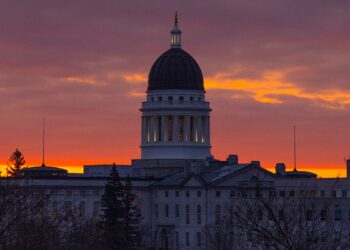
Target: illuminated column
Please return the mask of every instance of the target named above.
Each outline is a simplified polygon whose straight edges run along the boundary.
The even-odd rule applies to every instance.
[[[167,123],[166,116],[162,115],[161,118],[161,129],[162,141],[165,142],[167,141]]]
[[[196,119],[196,123],[197,129],[196,127],[197,133],[197,138],[196,142],[201,143],[203,142],[201,141],[202,135],[202,129],[201,116],[197,116]]]
[[[149,118],[150,120],[148,121],[150,121],[149,125],[150,124],[149,129],[150,133],[149,131],[150,136],[149,134],[150,138],[150,143],[154,143],[154,116],[150,116]]]
[[[142,121],[141,136],[141,143],[143,144],[147,143],[147,118],[146,116],[142,116]]]
[[[178,141],[179,137],[179,120],[177,115],[176,115],[174,116],[173,117],[173,141]]]

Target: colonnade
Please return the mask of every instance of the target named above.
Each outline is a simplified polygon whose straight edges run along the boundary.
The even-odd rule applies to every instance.
[[[150,115],[148,116],[142,116],[142,145],[155,143],[162,142],[192,142],[206,144],[210,144],[210,116],[177,115]]]

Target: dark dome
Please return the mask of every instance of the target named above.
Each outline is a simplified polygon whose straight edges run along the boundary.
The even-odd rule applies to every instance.
[[[200,68],[198,64],[193,57],[181,48],[171,48],[165,52],[156,60],[151,69],[149,74],[148,83],[148,90],[159,90],[174,89],[197,90],[204,90],[203,80],[203,76]]]

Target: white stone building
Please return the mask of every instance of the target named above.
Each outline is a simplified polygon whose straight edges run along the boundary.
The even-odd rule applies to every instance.
[[[174,27],[171,31],[171,48],[162,54],[155,62],[150,70],[146,99],[141,106],[141,159],[133,160],[131,166],[117,166],[122,176],[131,175],[141,209],[144,223],[149,227],[149,241],[158,249],[208,249],[208,226],[230,216],[230,206],[242,197],[253,187],[261,186],[266,194],[276,197],[301,197],[308,196],[330,201],[330,209],[334,215],[335,224],[339,224],[334,230],[336,241],[346,249],[350,249],[350,182],[348,178],[329,178],[319,179],[315,174],[297,171],[285,171],[285,164],[276,164],[276,174],[261,167],[259,162],[240,163],[236,155],[231,155],[224,161],[215,160],[211,154],[210,133],[210,105],[206,99],[201,70],[194,58],[181,48],[181,33],[176,17]],[[78,216],[93,218],[97,216],[99,211],[99,200],[112,165],[104,165],[84,166],[84,174],[75,175],[56,173],[54,168],[44,166],[33,169],[32,174],[30,168],[22,173],[29,178],[31,184],[47,188],[54,194],[52,199],[70,205],[78,205]],[[232,249],[247,249],[255,247],[245,235],[239,235],[245,242],[237,241]],[[350,160],[346,168],[350,169]]]

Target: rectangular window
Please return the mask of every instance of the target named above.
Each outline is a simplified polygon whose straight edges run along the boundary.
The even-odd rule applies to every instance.
[[[280,193],[280,197],[284,197],[285,195],[285,191],[284,190],[280,190],[279,193]]]
[[[323,209],[321,211],[321,220],[326,220],[327,218],[327,210]]]
[[[188,191],[186,191],[186,197],[190,197],[190,192]]]
[[[216,197],[220,197],[221,193],[221,192],[217,190],[215,194]]]
[[[175,241],[176,247],[179,247],[180,243],[179,245],[180,240],[179,237],[179,232],[175,232]]]
[[[341,220],[341,212],[343,212],[339,209],[336,209],[334,212],[334,219],[338,221]]]
[[[332,197],[336,198],[337,196],[336,190],[332,190]]]
[[[323,197],[327,196],[326,195],[326,194],[325,190],[321,190],[320,192],[320,196]]]
[[[294,190],[290,190],[289,194],[291,196],[289,197],[294,197],[295,193]]]
[[[85,202],[83,201],[81,201],[79,205],[79,216],[84,218],[85,216]]]
[[[159,208],[157,204],[155,205],[154,206],[155,217],[159,217]]]
[[[169,217],[169,206],[167,203],[165,206],[165,217]]]
[[[235,196],[235,191],[233,190],[230,191],[230,196],[233,197]]]
[[[168,197],[169,196],[169,192],[167,191],[164,192],[165,197]]]
[[[341,232],[339,231],[335,231],[335,242],[340,242],[341,240]]]
[[[178,197],[179,197],[179,191],[175,191],[175,196]]]
[[[190,209],[189,205],[186,205],[186,224],[190,224]]]
[[[311,221],[313,218],[313,210],[309,209],[306,211],[306,220]]]
[[[158,99],[159,102],[163,101],[162,100],[162,96],[159,96]]]
[[[157,119],[157,132],[158,132],[157,134],[158,138],[156,138],[158,142],[162,141],[162,121],[161,116],[158,116]]]
[[[168,96],[168,100],[169,104],[172,104],[173,100],[173,97],[172,96]]]
[[[197,246],[200,247],[201,247],[202,243],[201,245],[201,233],[199,232],[197,232]]]
[[[200,197],[201,197],[201,191],[197,191],[197,196]]]
[[[346,198],[347,196],[347,191],[346,190],[342,190],[342,198]]]
[[[179,96],[179,102],[181,105],[184,101],[184,97],[183,96]]]
[[[178,218],[180,216],[179,205],[180,204],[176,204],[175,207],[175,217]]]
[[[201,224],[201,206],[199,205],[197,205],[197,223],[200,224]]]
[[[189,232],[186,232],[186,246],[189,247],[190,245],[190,236]]]
[[[278,211],[278,216],[279,220],[284,220],[284,210],[282,209]]]

